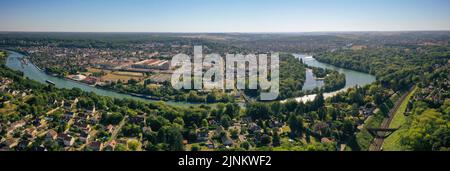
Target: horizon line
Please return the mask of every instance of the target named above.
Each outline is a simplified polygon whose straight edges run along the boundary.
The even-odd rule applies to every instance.
[[[261,32],[257,31],[253,32],[230,32],[226,31],[220,32],[182,32],[160,31],[146,32],[136,31],[0,31],[0,33],[153,33],[180,34],[284,34],[307,33],[357,33],[384,32],[450,32],[450,29],[440,29],[432,30],[434,29],[427,30],[423,29],[425,30],[358,30],[336,31],[299,31],[287,32],[283,31],[277,32]]]

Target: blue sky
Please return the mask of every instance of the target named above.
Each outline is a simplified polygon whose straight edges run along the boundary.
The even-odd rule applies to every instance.
[[[445,0],[0,0],[0,31],[43,31],[86,32],[300,32],[323,31],[388,31],[411,30],[450,30],[450,0]]]

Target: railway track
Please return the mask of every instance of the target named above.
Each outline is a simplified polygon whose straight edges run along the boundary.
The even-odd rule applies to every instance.
[[[391,123],[401,105],[408,96],[409,95],[412,93],[415,87],[412,87],[408,92],[401,96],[402,97],[398,100],[397,101],[394,106],[389,112],[388,118],[384,119],[381,125],[380,129],[389,129]],[[372,144],[369,149],[371,151],[382,151],[382,146],[384,142],[385,137],[384,135],[380,135],[376,137],[375,138]],[[381,134],[386,134],[386,132],[382,132]]]

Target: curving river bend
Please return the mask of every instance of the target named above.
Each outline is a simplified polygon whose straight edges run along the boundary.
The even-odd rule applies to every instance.
[[[136,97],[129,95],[101,89],[89,85],[74,81],[51,76],[42,71],[30,62],[23,63],[22,60],[25,55],[12,51],[8,51],[9,55],[6,62],[6,66],[14,70],[18,70],[24,73],[24,76],[39,82],[44,83],[48,80],[54,82],[56,87],[69,89],[74,88],[79,88],[84,91],[89,92],[93,92],[99,95],[112,97],[115,98],[125,98],[151,102],[158,102],[158,101]],[[346,77],[346,85],[343,89],[333,92],[324,94],[325,98],[331,97],[339,93],[357,85],[362,86],[375,82],[375,76],[368,74],[351,70],[341,68],[331,65],[319,62],[311,56],[297,54],[293,54],[296,58],[301,59],[306,64],[310,66],[323,68],[335,70],[341,73],[344,73]],[[317,87],[323,86],[323,82],[314,79],[311,71],[308,70],[306,74],[306,79],[303,90],[311,90]],[[181,102],[173,102],[169,101],[165,104],[176,106],[195,106],[200,104]],[[317,96],[313,94],[293,99],[302,102],[312,100]]]
[[[365,73],[338,67],[328,64],[320,62],[315,59],[311,56],[300,54],[293,54],[296,58],[303,61],[303,63],[309,66],[321,68],[334,70],[344,74],[346,78],[346,84],[344,88],[333,92],[328,93],[324,93],[324,97],[327,98],[334,96],[339,93],[345,91],[350,88],[357,86],[363,86],[368,85],[376,81],[376,77],[372,75]],[[323,81],[315,79],[311,70],[306,70],[306,79],[302,90],[312,90],[316,88],[324,85]],[[314,99],[317,95],[313,93],[312,95],[308,95],[300,97],[294,99],[300,102],[310,101]]]

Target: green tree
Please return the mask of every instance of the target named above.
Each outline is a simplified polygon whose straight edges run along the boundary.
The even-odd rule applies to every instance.
[[[236,118],[239,114],[240,110],[240,106],[238,104],[234,103],[228,103],[225,108],[224,114],[228,115],[232,118]]]
[[[255,102],[257,103],[252,103],[248,105],[246,113],[246,115],[251,117],[254,119],[270,119],[270,118],[273,114],[270,108],[267,104],[263,103]]]
[[[228,129],[231,125],[232,124],[231,119],[226,113],[225,115],[223,115],[220,121],[221,125],[226,129]]]
[[[281,138],[279,134],[277,133],[279,132],[275,132],[272,139],[273,143],[273,147],[274,145],[276,147],[281,145]]]
[[[431,151],[450,150],[450,129],[448,125],[449,121],[438,111],[435,109],[428,109],[413,119],[411,126],[406,133],[402,136],[401,143],[406,146],[412,150],[417,151]]]
[[[300,116],[291,115],[288,120],[288,123],[291,130],[291,134],[293,137],[302,136],[304,129],[304,122],[302,117]]]

